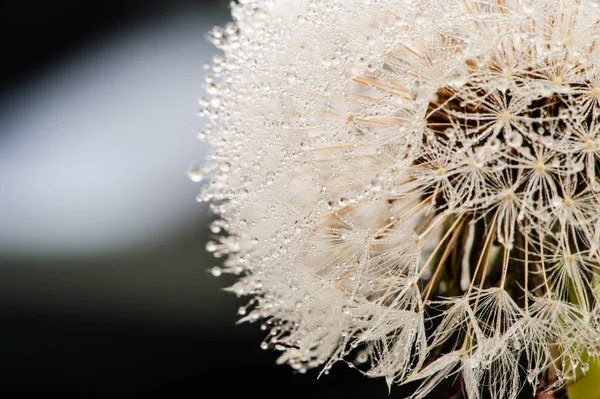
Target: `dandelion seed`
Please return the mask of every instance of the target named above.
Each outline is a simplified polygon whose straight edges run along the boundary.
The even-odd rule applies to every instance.
[[[238,312],[244,321],[263,321],[267,335],[260,347],[280,350],[279,362],[302,372],[319,366],[325,374],[340,360],[371,377],[383,377],[388,386],[421,380],[412,398],[423,398],[439,384],[460,376],[466,397],[515,398],[525,383],[535,391],[555,391],[589,369],[588,357],[600,354],[600,175],[600,6],[589,0],[448,0],[444,1],[348,0],[247,0],[232,5],[233,23],[212,31],[212,40],[225,55],[216,58],[205,86],[210,98],[200,102],[207,127],[201,135],[213,146],[208,166],[189,169],[192,180],[206,180],[198,199],[212,201],[211,208],[220,218],[206,247],[218,257],[226,256],[223,268],[212,268],[212,274],[231,273],[240,277],[229,291],[251,298]]]

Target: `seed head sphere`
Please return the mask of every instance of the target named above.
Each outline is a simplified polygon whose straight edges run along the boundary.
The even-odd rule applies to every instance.
[[[215,235],[206,248],[225,260],[223,268],[213,267],[212,274],[231,273],[239,277],[230,290],[250,301],[238,311],[243,320],[262,324],[266,337],[261,346],[281,350],[279,361],[301,372],[317,367],[326,374],[335,362],[345,362],[371,377],[383,377],[388,385],[420,381],[412,398],[425,398],[439,382],[449,377],[460,382],[466,397],[515,398],[525,384],[534,392],[551,391],[587,374],[590,360],[600,354],[600,0],[241,0],[231,6],[234,22],[211,31],[212,40],[223,53],[215,57],[204,86],[210,97],[200,100],[207,128],[200,134],[213,148],[206,166],[190,170],[192,179],[206,181],[197,199],[210,202],[217,219],[210,228]]]

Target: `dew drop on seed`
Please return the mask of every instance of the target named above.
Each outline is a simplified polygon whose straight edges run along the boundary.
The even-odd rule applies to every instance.
[[[506,139],[508,145],[513,148],[520,148],[523,142],[523,138],[521,134],[513,131],[507,134]]]
[[[497,83],[496,84],[497,89],[503,93],[504,93],[508,90],[509,86],[509,82],[508,80],[503,78],[504,79],[499,79]]]
[[[368,355],[368,351],[366,350],[362,350],[357,353],[355,361],[356,364],[363,364],[367,362],[369,357]]]
[[[210,103],[211,107],[215,108],[219,108],[221,104],[221,102],[220,98],[216,97],[212,97],[214,98],[211,98]]]
[[[209,270],[214,277],[218,277],[222,275],[222,269],[220,267],[216,266],[215,266]]]
[[[212,241],[208,241],[206,244],[206,250],[209,252],[215,252],[218,248],[218,246],[216,242]]]
[[[188,178],[194,182],[200,182],[204,179],[204,175],[202,170],[199,164],[195,163],[194,163],[188,168],[187,173]]]
[[[493,138],[488,143],[491,150],[497,150],[499,149],[501,145],[501,141],[497,138]]]
[[[223,162],[220,166],[221,171],[226,172],[230,170],[231,166],[232,165],[228,162]]]
[[[590,367],[589,363],[583,363],[582,362],[581,367],[582,372],[587,373],[589,371]]]
[[[551,136],[542,136],[541,139],[543,145],[550,148],[554,146],[555,142],[554,143],[554,138]]]
[[[562,198],[558,197],[553,197],[551,202],[554,207],[558,208],[562,207],[563,203],[563,202]]]
[[[526,14],[532,14],[535,10],[535,8],[533,4],[533,1],[526,1],[522,6],[522,11]]]
[[[456,71],[456,72],[450,75],[448,79],[448,83],[450,86],[457,87],[461,87],[465,85],[467,81],[468,76],[466,72],[467,71]]]
[[[214,222],[210,224],[210,229],[212,233],[216,234],[220,233],[222,229],[220,225],[216,222]]]
[[[292,83],[295,82],[296,78],[296,76],[293,72],[289,72],[285,74],[287,75],[286,76],[288,83]]]

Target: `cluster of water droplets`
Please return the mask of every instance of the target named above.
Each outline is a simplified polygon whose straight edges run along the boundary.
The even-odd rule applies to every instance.
[[[210,227],[214,236],[205,247],[224,263],[209,270],[214,276],[230,273],[240,277],[229,290],[251,300],[237,311],[243,320],[260,323],[267,336],[260,347],[282,351],[279,360],[302,372],[319,365],[326,374],[334,362],[343,361],[371,376],[385,377],[388,383],[424,380],[414,397],[423,397],[444,378],[460,371],[468,397],[477,397],[485,385],[494,397],[515,397],[523,376],[517,365],[525,359],[525,379],[536,389],[542,382],[551,386],[548,370],[556,370],[555,387],[589,370],[585,356],[598,354],[595,286],[600,210],[597,176],[600,153],[600,83],[598,9],[596,2],[555,0],[543,3],[520,0],[477,1],[317,0],[245,0],[232,5],[233,23],[213,29],[210,37],[223,54],[214,57],[205,85],[209,97],[199,100],[206,127],[198,136],[212,145],[207,165],[191,164],[188,177],[204,184],[197,200],[207,201],[218,218]],[[454,261],[458,275],[450,280],[443,270]],[[428,319],[426,308],[438,308],[436,319]],[[501,272],[494,276],[495,259],[500,259]],[[495,381],[500,372],[507,379]]]

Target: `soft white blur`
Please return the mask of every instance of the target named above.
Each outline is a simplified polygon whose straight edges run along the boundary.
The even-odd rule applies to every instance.
[[[197,98],[202,94],[203,64],[209,62],[215,50],[206,40],[206,33],[214,23],[198,13],[169,17],[121,32],[74,56],[17,93],[11,93],[0,106],[0,208],[0,253],[9,255],[88,254],[130,250],[160,242],[199,224],[208,214],[206,207],[193,201],[199,187],[187,178],[186,171],[191,161],[204,159],[206,148],[195,136],[203,121],[197,115]]]

